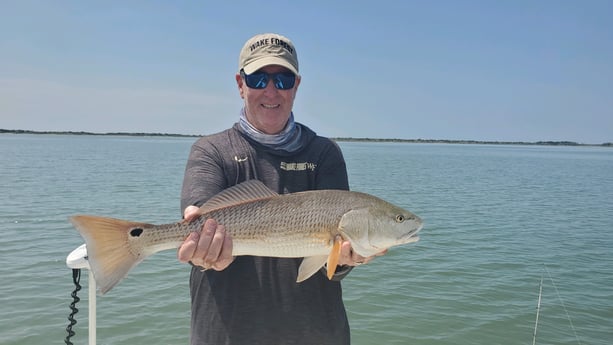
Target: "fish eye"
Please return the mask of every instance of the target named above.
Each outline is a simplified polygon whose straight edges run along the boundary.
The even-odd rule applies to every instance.
[[[400,215],[396,215],[395,220],[397,223],[401,223],[404,222],[405,218],[403,215],[399,214]]]

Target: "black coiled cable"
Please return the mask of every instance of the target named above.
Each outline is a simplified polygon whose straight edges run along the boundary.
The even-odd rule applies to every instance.
[[[76,308],[76,304],[81,300],[77,295],[77,292],[81,290],[81,285],[78,283],[80,282],[81,270],[79,269],[72,269],[73,277],[73,281],[75,285],[75,290],[71,294],[73,301],[70,305],[71,312],[69,316],[68,315],[69,324],[66,329],[68,335],[65,339],[65,345],[74,345],[69,339],[76,334],[72,329],[72,328],[77,322],[74,317],[78,312],[78,308]]]

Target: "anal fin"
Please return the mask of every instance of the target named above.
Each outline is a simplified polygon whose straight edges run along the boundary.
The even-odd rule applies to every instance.
[[[328,259],[328,256],[324,255],[322,256],[317,256],[305,257],[302,262],[299,268],[296,282],[301,282],[307,279],[320,270],[323,265],[325,264]]]

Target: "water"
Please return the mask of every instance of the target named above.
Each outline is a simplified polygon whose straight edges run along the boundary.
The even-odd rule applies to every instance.
[[[610,148],[369,143],[340,143],[347,160],[351,188],[379,196],[413,211],[426,220],[420,242],[391,250],[386,256],[354,270],[344,281],[344,298],[352,326],[352,344],[532,344],[540,278],[545,274],[536,344],[609,344],[613,334],[613,152]],[[66,218],[77,213],[97,214],[158,223],[174,221],[179,217],[179,192],[186,158],[193,138],[26,135],[0,135],[0,301],[0,344],[64,344],[72,285],[71,271],[65,266],[66,255],[83,242]],[[98,344],[187,344],[189,333],[188,267],[176,262],[174,250],[158,254],[143,263],[108,294],[98,299]],[[77,326],[74,344],[87,344],[87,273],[83,273]]]

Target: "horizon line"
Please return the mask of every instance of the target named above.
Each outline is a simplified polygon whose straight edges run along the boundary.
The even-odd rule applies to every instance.
[[[544,141],[501,141],[483,140],[461,139],[425,139],[421,138],[413,139],[391,138],[348,137],[328,137],[334,141],[349,142],[394,142],[417,143],[432,143],[455,144],[480,144],[503,145],[535,145],[558,146],[594,146],[613,147],[613,142],[608,142],[597,144],[589,144],[563,140],[559,141],[554,141],[550,140]],[[34,134],[43,135],[47,134],[56,135],[81,135],[104,136],[149,136],[180,137],[201,137],[206,135],[198,134],[158,133],[152,132],[100,132],[78,131],[46,131],[24,130],[20,129],[14,130],[0,128],[0,134]]]

